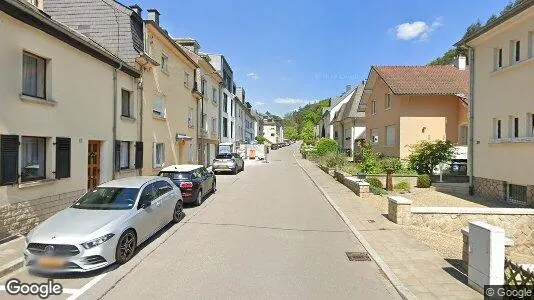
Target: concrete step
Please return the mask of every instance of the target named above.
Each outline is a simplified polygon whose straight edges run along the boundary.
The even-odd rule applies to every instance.
[[[19,237],[6,243],[0,244],[0,278],[24,266],[23,252],[25,245],[25,238],[22,236]]]

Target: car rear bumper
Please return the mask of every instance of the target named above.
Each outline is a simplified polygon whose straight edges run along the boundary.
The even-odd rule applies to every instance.
[[[183,203],[184,203],[188,204],[193,203],[196,201],[198,194],[198,190],[194,190],[196,191],[187,191],[183,193],[182,194]]]
[[[214,167],[212,168],[213,172],[235,172],[235,171],[237,167],[231,168],[218,167]]]

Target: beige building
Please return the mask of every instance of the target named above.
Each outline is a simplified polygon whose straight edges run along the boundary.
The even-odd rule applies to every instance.
[[[90,187],[113,178],[140,174],[135,165],[135,145],[140,139],[139,115],[140,111],[138,88],[140,73],[87,38],[57,22],[27,2],[15,0],[2,0],[0,7],[0,35],[2,39],[0,46],[0,161],[0,225],[0,240],[10,235],[26,232],[48,217],[71,204]],[[124,103],[132,115],[128,118],[121,118],[121,108]]]
[[[197,128],[198,132],[199,156],[199,163],[207,166],[212,164],[215,157],[219,142],[219,105],[223,80],[221,76],[209,62],[210,58],[206,55],[199,52],[200,46],[196,40],[189,38],[182,38],[176,40],[184,49],[191,59],[197,63],[199,67],[196,70],[194,95],[199,98],[199,105],[197,117],[201,126]]]
[[[405,158],[410,154],[410,146],[424,140],[449,140],[461,145],[467,145],[467,117],[468,111],[466,99],[468,92],[468,73],[465,69],[465,58],[459,60],[459,66],[450,65],[442,66],[372,66],[365,86],[359,111],[365,112],[366,140],[372,144],[376,150],[387,156]]]
[[[459,44],[470,47],[470,53],[472,80],[471,116],[472,150],[472,182],[475,193],[492,199],[512,201],[534,206],[534,180],[532,173],[534,166],[534,101],[531,97],[534,93],[534,86],[531,81],[534,68],[534,1],[525,1],[480,30],[464,38]]]
[[[165,166],[176,164],[197,163],[197,130],[200,126],[197,115],[199,97],[194,97],[195,71],[199,66],[192,60],[182,47],[177,44],[159,25],[159,12],[154,9],[148,10],[149,20],[145,20],[145,43],[146,57],[137,58],[137,63],[143,66],[145,70],[143,76],[143,96],[145,107],[143,113],[143,126],[144,160],[143,175],[155,175]]]

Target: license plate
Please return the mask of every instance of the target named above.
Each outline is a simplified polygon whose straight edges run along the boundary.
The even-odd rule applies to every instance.
[[[43,268],[49,269],[53,269],[62,268],[65,264],[65,260],[60,258],[51,258],[45,257],[47,258],[43,258],[39,259],[38,265]]]

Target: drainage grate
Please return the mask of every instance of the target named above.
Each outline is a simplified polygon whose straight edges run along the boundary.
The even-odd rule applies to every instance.
[[[347,258],[348,256],[349,261],[371,261],[371,259],[368,253],[366,252],[346,252]]]
[[[376,221],[372,219],[367,220],[368,223],[375,223]]]

